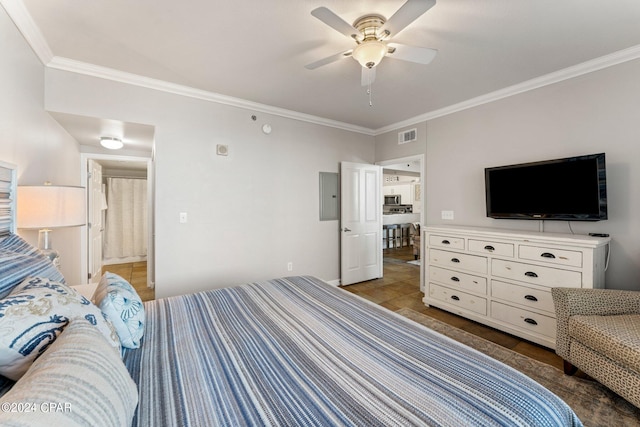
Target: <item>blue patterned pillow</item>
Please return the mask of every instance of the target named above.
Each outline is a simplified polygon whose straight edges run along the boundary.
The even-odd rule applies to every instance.
[[[86,319],[98,329],[115,349],[120,351],[120,344],[116,333],[111,324],[96,306],[67,285],[41,278],[29,278],[14,288],[10,295],[0,301],[0,374],[17,381],[27,370],[36,358],[42,354],[69,323],[78,318]]]
[[[11,292],[14,287],[23,281],[27,277],[34,276],[47,278],[64,284],[64,278],[60,272],[47,257],[43,255],[40,251],[29,244],[18,235],[13,234],[0,241],[0,298],[3,298]]]
[[[113,324],[120,340],[121,345],[126,348],[139,348],[144,331],[145,315],[143,304],[140,298],[133,287],[122,277],[113,273],[108,272],[103,275],[94,295],[96,303],[107,317]]]

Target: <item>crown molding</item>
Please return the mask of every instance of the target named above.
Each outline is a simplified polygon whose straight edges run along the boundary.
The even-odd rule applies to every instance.
[[[560,70],[514,85],[455,104],[377,129],[373,132],[375,136],[388,132],[393,131],[416,124],[488,103],[573,78],[626,62],[640,58],[640,45],[637,45]]]
[[[49,68],[72,72],[147,88],[259,112],[363,134],[370,136],[376,136],[450,114],[485,104],[593,72],[622,63],[640,58],[640,45],[634,46],[514,85],[455,104],[376,129],[372,129],[259,103],[168,82],[61,57],[54,56],[42,33],[35,23],[21,0],[0,0],[1,4],[42,63]]]
[[[156,90],[249,110],[316,124],[373,136],[373,129],[363,127],[281,108],[237,98],[156,79],[146,77],[135,74],[61,57],[56,56],[47,64],[48,68],[71,72]]]
[[[0,0],[0,3],[39,59],[43,65],[47,65],[53,58],[53,54],[42,33],[33,20],[22,0]]]

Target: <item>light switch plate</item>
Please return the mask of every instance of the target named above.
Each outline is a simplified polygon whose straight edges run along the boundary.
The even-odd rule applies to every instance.
[[[454,218],[454,211],[447,210],[443,210],[442,212],[441,210],[441,218],[444,220],[453,220]]]
[[[188,222],[188,217],[186,212],[181,212],[179,215],[179,222],[183,224]]]

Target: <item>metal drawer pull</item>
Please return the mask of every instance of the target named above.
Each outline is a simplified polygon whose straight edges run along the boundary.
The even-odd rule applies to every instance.
[[[447,240],[442,240],[442,242],[440,243],[447,245],[448,245],[451,243]]]
[[[452,257],[451,262],[456,263],[460,263],[460,260],[456,258],[453,258]]]
[[[530,301],[534,301],[535,302],[539,300],[535,297],[536,296],[531,295],[525,295],[524,298]]]
[[[538,323],[533,319],[529,318],[525,318],[524,320],[525,322],[530,324],[533,325],[537,325]]]
[[[491,252],[495,251],[495,248],[493,246],[489,245],[488,245],[484,247],[484,249]]]
[[[535,278],[539,276],[534,272],[525,272],[524,274],[525,276]]]
[[[454,276],[449,279],[455,282],[459,282],[460,280],[460,279]]]
[[[454,301],[459,301],[460,299],[458,296],[454,295],[450,297],[452,298],[450,299],[456,300]]]
[[[554,259],[557,257],[554,254],[547,252],[543,253],[539,256],[546,258]]]

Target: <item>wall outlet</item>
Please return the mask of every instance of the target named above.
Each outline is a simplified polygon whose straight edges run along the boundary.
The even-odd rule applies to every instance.
[[[188,222],[188,217],[186,212],[181,212],[179,215],[179,222],[183,224]]]
[[[291,272],[292,270],[293,272],[293,264],[292,262],[288,262],[287,265],[287,271]]]
[[[444,210],[442,211],[441,212],[441,218],[444,220],[453,220],[454,218],[454,211]]]

